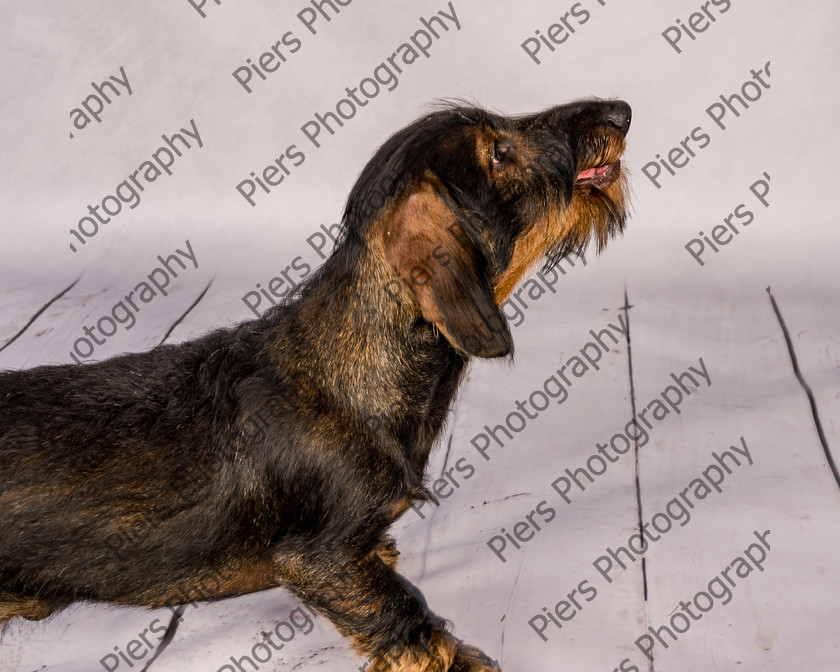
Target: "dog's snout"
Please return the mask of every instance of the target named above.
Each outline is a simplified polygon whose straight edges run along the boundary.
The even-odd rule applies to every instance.
[[[618,132],[621,136],[625,136],[629,129],[632,115],[630,105],[622,100],[594,100],[562,105],[552,108],[533,118],[527,120],[527,129],[549,130],[562,130],[567,127],[577,125],[587,127],[593,131],[597,129],[610,128]]]
[[[625,135],[629,129],[632,116],[632,112],[630,107],[625,101],[614,101],[609,104],[605,114],[605,121],[613,126],[620,132]]]

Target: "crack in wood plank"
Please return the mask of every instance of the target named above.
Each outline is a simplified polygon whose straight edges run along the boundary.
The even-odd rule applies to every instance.
[[[147,662],[140,672],[147,672],[155,661],[171,642],[183,618],[183,614],[185,610],[185,605],[179,605],[172,610],[172,616],[165,632],[153,656]]]
[[[811,412],[820,442],[836,483],[840,488],[840,473],[835,463],[822,426],[819,415],[815,397],[810,387],[805,380],[799,367],[793,343],[785,322],[769,285],[766,289],[769,296],[773,310],[780,325],[791,361],[795,376],[806,394],[810,406]]]
[[[35,321],[43,313],[54,303],[60,299],[71,289],[77,284],[81,277],[80,275],[67,287],[57,295],[44,304],[17,333],[8,340],[4,345],[0,346],[0,353],[17,340]]]
[[[170,327],[164,336],[158,344],[161,345],[167,340],[174,330],[204,297],[212,284],[213,280],[212,279],[191,305],[186,310]]]
[[[630,390],[631,408],[633,423],[636,428],[633,439],[634,447],[634,474],[637,514],[640,539],[644,533],[640,478],[639,473],[639,450],[638,439],[639,435],[636,417],[636,408],[635,389],[632,360],[631,337],[631,328],[629,310],[633,307],[629,302],[627,288],[625,284],[624,295],[624,304],[621,308],[625,315],[625,322],[626,326],[625,337],[627,346],[628,368]],[[641,565],[645,621],[645,626],[649,624],[648,611],[648,588],[646,558],[646,554],[643,549],[641,556]],[[651,658],[649,662],[649,671],[654,672],[654,662]]]

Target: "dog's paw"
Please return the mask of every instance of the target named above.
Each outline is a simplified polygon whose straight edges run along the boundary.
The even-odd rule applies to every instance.
[[[449,669],[449,672],[501,672],[499,666],[478,648],[460,643],[453,662]]]

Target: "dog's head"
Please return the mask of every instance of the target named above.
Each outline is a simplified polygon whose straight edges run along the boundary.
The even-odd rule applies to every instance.
[[[631,116],[630,107],[622,101],[582,101],[551,108],[533,116],[505,117],[471,107],[454,107],[430,113],[392,136],[365,167],[348,199],[345,219],[348,235],[357,233],[394,274],[384,282],[389,295],[413,304],[425,320],[435,325],[456,350],[466,356],[495,357],[507,355],[512,349],[511,334],[499,307],[530,268],[541,262],[551,266],[570,253],[581,251],[593,238],[599,249],[624,226],[626,180],[620,161]]]

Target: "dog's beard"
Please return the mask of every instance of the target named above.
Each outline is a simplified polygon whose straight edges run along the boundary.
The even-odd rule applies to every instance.
[[[623,231],[627,218],[626,209],[626,193],[628,181],[623,169],[617,179],[604,189],[586,185],[576,187],[572,201],[558,216],[564,220],[564,234],[550,246],[545,256],[544,272],[554,267],[563,259],[572,254],[581,255],[589,244],[594,241],[596,252],[600,252],[611,238]]]

